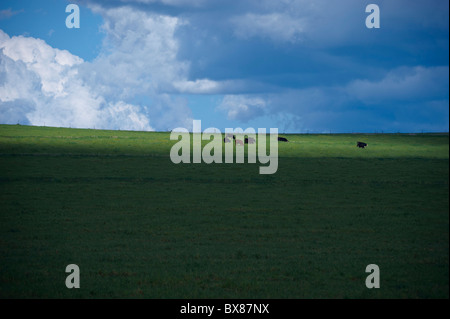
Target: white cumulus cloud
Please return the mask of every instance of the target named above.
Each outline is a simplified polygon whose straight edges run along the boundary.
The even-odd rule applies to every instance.
[[[66,51],[53,48],[42,40],[29,37],[10,37],[0,30],[0,122],[12,124],[19,123],[25,124],[88,128],[112,128],[152,130],[147,118],[141,114],[138,107],[128,104],[124,107],[123,102],[110,100],[94,91],[92,87],[79,76],[79,67],[85,63],[82,59]]]
[[[264,114],[267,104],[264,98],[259,96],[243,95],[226,95],[221,102],[217,108],[217,110],[227,113],[227,118],[231,120],[238,120],[244,122],[262,115]]]
[[[91,9],[102,14],[104,21],[102,26],[105,36],[100,53],[97,58],[89,63],[67,51],[54,48],[42,40],[24,36],[10,37],[0,29],[0,122],[13,124],[17,123],[37,125],[116,129],[147,130],[167,130],[177,126],[189,127],[192,123],[191,114],[186,101],[166,94],[175,91],[193,91],[198,92],[211,90],[215,85],[213,81],[205,80],[190,81],[186,79],[190,64],[177,60],[178,42],[175,36],[175,30],[184,23],[179,18],[138,11],[130,7],[124,7],[105,9],[94,5]]]

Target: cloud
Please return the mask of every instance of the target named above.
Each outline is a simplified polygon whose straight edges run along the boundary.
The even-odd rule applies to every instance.
[[[413,67],[401,67],[388,72],[384,78],[378,81],[370,81],[366,79],[356,80],[349,84],[346,89],[347,93],[368,104],[389,101],[408,101],[426,99],[432,99],[438,97],[448,96],[449,76],[449,66],[444,66],[432,67],[417,66]]]
[[[351,132],[362,131],[375,132],[420,131],[424,130],[439,131],[448,131],[448,101],[449,70],[448,66],[434,67],[414,66],[416,67],[401,67],[387,72],[378,80],[357,79],[341,85],[331,86],[318,86],[299,89],[287,89],[283,91],[265,94],[241,95],[226,95],[215,110],[225,113],[229,119],[245,122],[261,116],[268,116],[279,126],[282,131],[289,130],[296,132]]]
[[[26,123],[37,125],[143,130],[166,130],[176,126],[192,126],[191,113],[185,100],[167,95],[168,91],[174,92],[174,82],[189,90],[195,90],[186,77],[189,63],[177,60],[178,43],[173,33],[182,22],[174,17],[146,13],[127,7],[104,10],[96,6],[104,19],[103,30],[105,37],[99,56],[89,63],[66,51],[53,48],[40,39],[20,36],[11,38],[0,30],[1,65],[0,76],[3,80],[0,87],[0,121],[4,123]],[[206,85],[200,81],[201,87]]]
[[[278,13],[260,14],[248,13],[244,15],[234,17],[231,19],[235,29],[235,33],[237,37],[244,39],[255,37],[267,38],[275,42],[290,42],[294,43],[300,41],[303,31],[304,33],[305,21],[301,18],[294,18],[284,13]]]
[[[177,6],[199,6],[203,4],[207,0],[121,0],[121,2],[126,3],[134,3],[151,4],[160,3],[166,5],[179,7]]]
[[[79,77],[79,67],[83,65],[84,61],[66,51],[52,48],[42,40],[22,36],[9,38],[4,32],[0,30],[0,73],[1,77],[0,96],[0,122],[12,124],[19,123],[24,124],[91,128],[111,128],[151,130],[148,119],[140,113],[139,107],[119,101],[109,100],[104,96],[100,95]]]
[[[249,80],[226,80],[216,81],[208,79],[196,79],[195,81],[189,80],[182,80],[173,82],[173,89],[171,93],[199,94],[227,94],[231,93],[235,94],[244,93],[251,93],[253,90],[258,92],[269,89],[271,87],[265,84]]]
[[[178,43],[174,36],[175,29],[182,23],[178,18],[158,15],[138,11],[128,7],[105,9],[97,8],[93,10],[103,15],[105,21],[102,28],[106,35],[103,45],[103,49],[99,57],[86,67],[85,77],[89,77],[88,81],[94,85],[99,82],[97,89],[102,91],[107,90],[109,95],[114,95],[122,98],[141,93],[163,91],[170,87],[173,81],[184,79],[189,66],[188,64],[177,60]]]
[[[14,11],[10,8],[2,10],[0,10],[0,20],[8,19],[13,16],[22,12],[24,11],[22,10]]]
[[[246,122],[251,119],[261,116],[264,114],[267,103],[264,98],[258,96],[236,95],[226,95],[216,109],[223,112],[227,113],[227,118],[231,120],[238,120],[242,122]]]
[[[46,44],[43,40],[24,37],[21,36],[8,39],[0,46],[3,50],[3,54],[14,61],[22,61],[28,70],[38,75],[41,81],[42,88],[42,92],[47,95],[53,95],[58,96],[63,94],[64,83],[68,80],[68,73],[72,66],[83,63],[83,60],[75,56],[64,50],[55,49]]]
[[[197,79],[199,80],[191,81],[182,81],[174,82],[173,85],[175,89],[182,93],[189,93],[198,94],[211,93],[215,92],[219,89],[220,85],[221,84],[216,81],[212,81],[208,79]]]

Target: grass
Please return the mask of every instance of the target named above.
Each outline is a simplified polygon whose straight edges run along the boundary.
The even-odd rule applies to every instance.
[[[0,298],[449,298],[449,216],[448,212],[449,148],[448,134],[395,134],[285,135],[290,143],[279,143],[279,168],[275,175],[259,175],[259,164],[173,164],[169,157],[170,148],[177,141],[170,141],[168,133],[86,130],[10,125],[0,125]],[[67,289],[65,267],[73,263],[80,267],[81,289]],[[380,268],[381,289],[366,289],[367,264],[377,264]],[[369,143],[368,149],[355,148],[358,140]]]

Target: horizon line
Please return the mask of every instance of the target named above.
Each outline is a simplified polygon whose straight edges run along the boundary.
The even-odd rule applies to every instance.
[[[282,134],[283,135],[329,135],[362,134],[373,135],[392,134],[390,135],[399,134],[445,134],[449,135],[449,131],[431,131],[411,132],[384,132],[383,130],[372,132],[336,132],[334,133],[329,130],[325,130],[328,132],[316,132],[307,130],[306,132],[293,132],[285,133],[287,132],[280,133],[279,131],[278,135]],[[140,130],[120,129],[114,129],[90,128],[71,127],[59,126],[33,125],[31,124],[19,124],[21,123],[14,124],[0,123],[0,126],[22,126],[42,128],[68,129],[85,130],[110,131],[131,132],[154,133],[170,133],[174,130],[161,131],[157,130],[149,131]],[[201,134],[205,132],[195,132],[189,131],[189,134]],[[223,132],[218,129],[220,134],[226,134]]]

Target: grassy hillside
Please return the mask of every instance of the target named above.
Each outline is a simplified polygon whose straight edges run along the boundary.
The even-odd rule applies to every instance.
[[[286,135],[289,143],[279,143],[279,168],[275,175],[258,175],[260,164],[173,164],[168,155],[174,142],[169,140],[169,133],[88,130],[0,125],[0,298],[7,298],[272,298],[449,298],[449,217],[448,213],[449,149],[449,134],[321,135]],[[81,289],[66,289],[65,266],[77,263],[81,272]],[[367,289],[365,268],[368,264],[378,264],[381,274],[381,289]],[[368,149],[356,149],[356,140],[369,143]]]

